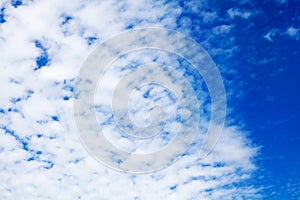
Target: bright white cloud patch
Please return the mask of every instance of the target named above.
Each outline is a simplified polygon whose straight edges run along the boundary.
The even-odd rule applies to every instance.
[[[295,38],[297,41],[300,37],[300,28],[290,27],[289,27],[286,32],[286,34],[292,38]]]
[[[235,8],[230,8],[227,12],[230,18],[233,19],[239,17],[239,18],[248,19],[249,17],[253,15],[254,14],[249,11],[243,11],[239,9]]]
[[[245,132],[237,127],[226,127],[219,143],[210,156],[203,160],[199,160],[197,156],[197,141],[191,148],[178,162],[168,168],[153,174],[135,176],[126,174],[121,174],[106,168],[97,162],[83,147],[76,132],[72,114],[72,98],[74,79],[77,75],[82,64],[97,44],[111,37],[128,28],[150,26],[176,28],[176,19],[182,10],[178,6],[150,0],[144,1],[70,1],[49,0],[35,1],[29,1],[0,2],[0,58],[1,62],[0,87],[1,96],[0,111],[0,199],[151,199],[209,199],[258,198],[257,193],[258,189],[245,182],[250,176],[255,167],[253,160],[257,150],[251,146],[245,135]],[[228,14],[233,18],[238,17],[249,18],[251,14],[229,9]],[[223,25],[215,29],[217,34],[228,33],[231,27]]]

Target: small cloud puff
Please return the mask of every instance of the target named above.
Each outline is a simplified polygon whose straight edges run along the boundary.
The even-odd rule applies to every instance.
[[[275,36],[280,35],[280,30],[278,29],[270,29],[266,35],[264,35],[264,38],[269,41],[272,42],[273,42],[273,40]]]
[[[300,28],[289,27],[286,31],[285,33],[292,38],[296,39],[297,41],[300,37]]]
[[[276,28],[272,29],[269,30],[267,34],[264,35],[264,38],[269,41],[272,42],[273,42],[275,37],[278,36],[282,36],[286,35],[290,37],[292,39],[298,40],[300,37],[300,28],[296,28],[291,26],[292,27],[287,28],[285,32],[281,30]]]
[[[212,31],[214,34],[218,35],[223,34],[227,34],[231,31],[232,27],[232,25],[226,25],[224,24],[213,28]]]
[[[251,16],[252,16],[252,13],[249,11],[241,11],[240,9],[234,8],[230,8],[227,12],[230,18],[233,19],[237,18],[238,16],[238,18],[247,19]]]

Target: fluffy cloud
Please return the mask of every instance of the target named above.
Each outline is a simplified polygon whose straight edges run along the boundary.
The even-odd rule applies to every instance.
[[[230,18],[233,19],[238,17],[243,19],[247,19],[253,15],[254,14],[249,11],[243,11],[239,9],[235,8],[230,8],[227,12]]]
[[[237,127],[226,127],[219,143],[211,154],[203,160],[198,159],[196,142],[189,152],[173,165],[161,171],[152,174],[142,175],[131,175],[118,173],[99,164],[84,148],[76,132],[72,114],[72,97],[74,81],[82,64],[97,44],[129,28],[151,26],[159,27],[176,28],[177,24],[177,18],[183,10],[177,5],[149,0],[145,1],[89,1],[72,0],[64,1],[54,0],[32,1],[25,1],[1,2],[0,19],[0,58],[1,62],[0,89],[1,94],[0,109],[0,199],[7,199],[116,199],[221,199],[244,198],[258,198],[258,189],[249,184],[245,183],[255,168],[253,160],[257,150],[246,137],[247,133]],[[251,14],[232,9],[227,12],[231,18],[239,17],[244,18],[250,18]],[[216,34],[228,33],[232,26],[222,25],[214,29]],[[215,13],[203,13],[204,21],[209,22],[215,18]]]
[[[300,29],[298,28],[296,28],[292,26],[291,26],[287,28],[286,31],[278,29],[279,28],[270,29],[266,35],[264,35],[264,38],[269,41],[272,42],[273,42],[274,38],[277,37],[281,36],[285,36],[285,35],[291,38],[292,39],[298,40],[300,36]]]
[[[295,38],[297,41],[300,37],[300,28],[290,27],[286,30],[286,34],[292,38]]]

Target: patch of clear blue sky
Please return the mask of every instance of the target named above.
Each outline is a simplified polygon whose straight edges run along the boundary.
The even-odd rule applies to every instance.
[[[5,8],[1,8],[0,11],[0,24],[5,23],[6,22],[5,17]]]
[[[299,79],[300,70],[299,66],[300,60],[300,41],[290,37],[284,32],[291,26],[299,29],[300,21],[300,3],[296,0],[292,0],[282,4],[270,0],[264,1],[250,1],[243,4],[239,1],[209,0],[205,11],[216,11],[219,16],[213,24],[204,24],[199,10],[190,9],[203,1],[179,1],[184,11],[178,21],[185,17],[191,19],[192,37],[199,42],[205,40],[211,33],[203,34],[203,30],[210,30],[217,25],[228,24],[233,24],[234,28],[229,35],[223,35],[214,37],[209,40],[212,48],[239,48],[232,56],[212,56],[218,66],[225,66],[225,69],[221,69],[222,75],[226,80],[225,84],[226,90],[234,93],[228,97],[228,106],[236,110],[228,116],[238,119],[244,124],[246,129],[251,131],[251,138],[255,144],[262,146],[261,153],[257,162],[259,169],[251,181],[258,186],[271,187],[262,191],[263,199],[292,199],[300,195],[289,191],[287,182],[291,181],[298,185],[300,181],[300,138],[298,125],[300,108]],[[252,11],[254,15],[246,20],[241,18],[229,19],[227,12],[231,8],[238,8],[242,11]],[[273,38],[273,43],[264,38],[270,29],[278,28],[281,32]],[[230,37],[236,38],[232,43],[228,42]],[[226,69],[235,69],[235,75]]]
[[[20,6],[20,4],[21,6],[23,2],[21,1],[23,0],[12,0],[11,3],[12,6],[16,8]]]
[[[47,66],[48,62],[49,62],[49,58],[47,50],[42,44],[40,41],[36,40],[35,43],[36,48],[39,48],[41,50],[41,54],[36,59],[36,63],[37,67],[34,69],[35,71],[38,70],[43,67]]]

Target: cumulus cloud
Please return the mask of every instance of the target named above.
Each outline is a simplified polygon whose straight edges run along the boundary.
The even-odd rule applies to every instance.
[[[257,152],[257,148],[253,147],[247,137],[247,132],[234,126],[226,127],[219,143],[211,154],[203,160],[198,160],[197,145],[201,144],[196,142],[187,153],[173,165],[161,171],[152,174],[142,175],[132,175],[119,173],[105,167],[96,161],[84,148],[77,134],[72,115],[74,81],[83,62],[92,51],[96,45],[126,29],[150,26],[158,27],[177,28],[177,18],[183,10],[177,5],[149,0],[145,1],[88,1],[72,0],[63,1],[55,0],[31,1],[23,1],[1,2],[0,11],[0,58],[1,62],[0,89],[1,94],[0,113],[0,199],[7,199],[142,199],[210,199],[259,198],[258,189],[246,182],[256,168],[253,160]],[[231,18],[241,17],[246,19],[250,17],[251,13],[229,8],[228,13]],[[216,35],[230,33],[231,25],[222,25],[213,29]],[[203,14],[205,22],[211,22],[208,16],[215,17],[216,13]],[[291,29],[289,34],[294,34]]]
[[[292,39],[298,40],[300,37],[300,29],[292,26],[291,26],[286,29],[287,30],[277,29],[279,28],[270,29],[267,34],[264,35],[264,38],[269,41],[272,42],[273,42],[274,38],[281,36],[287,35],[288,36]]]
[[[286,34],[292,38],[296,39],[297,41],[300,37],[300,28],[290,27],[286,30]]]
[[[245,11],[235,8],[230,8],[227,12],[230,18],[233,19],[238,17],[243,19],[247,19],[253,15],[254,14],[249,11]]]

